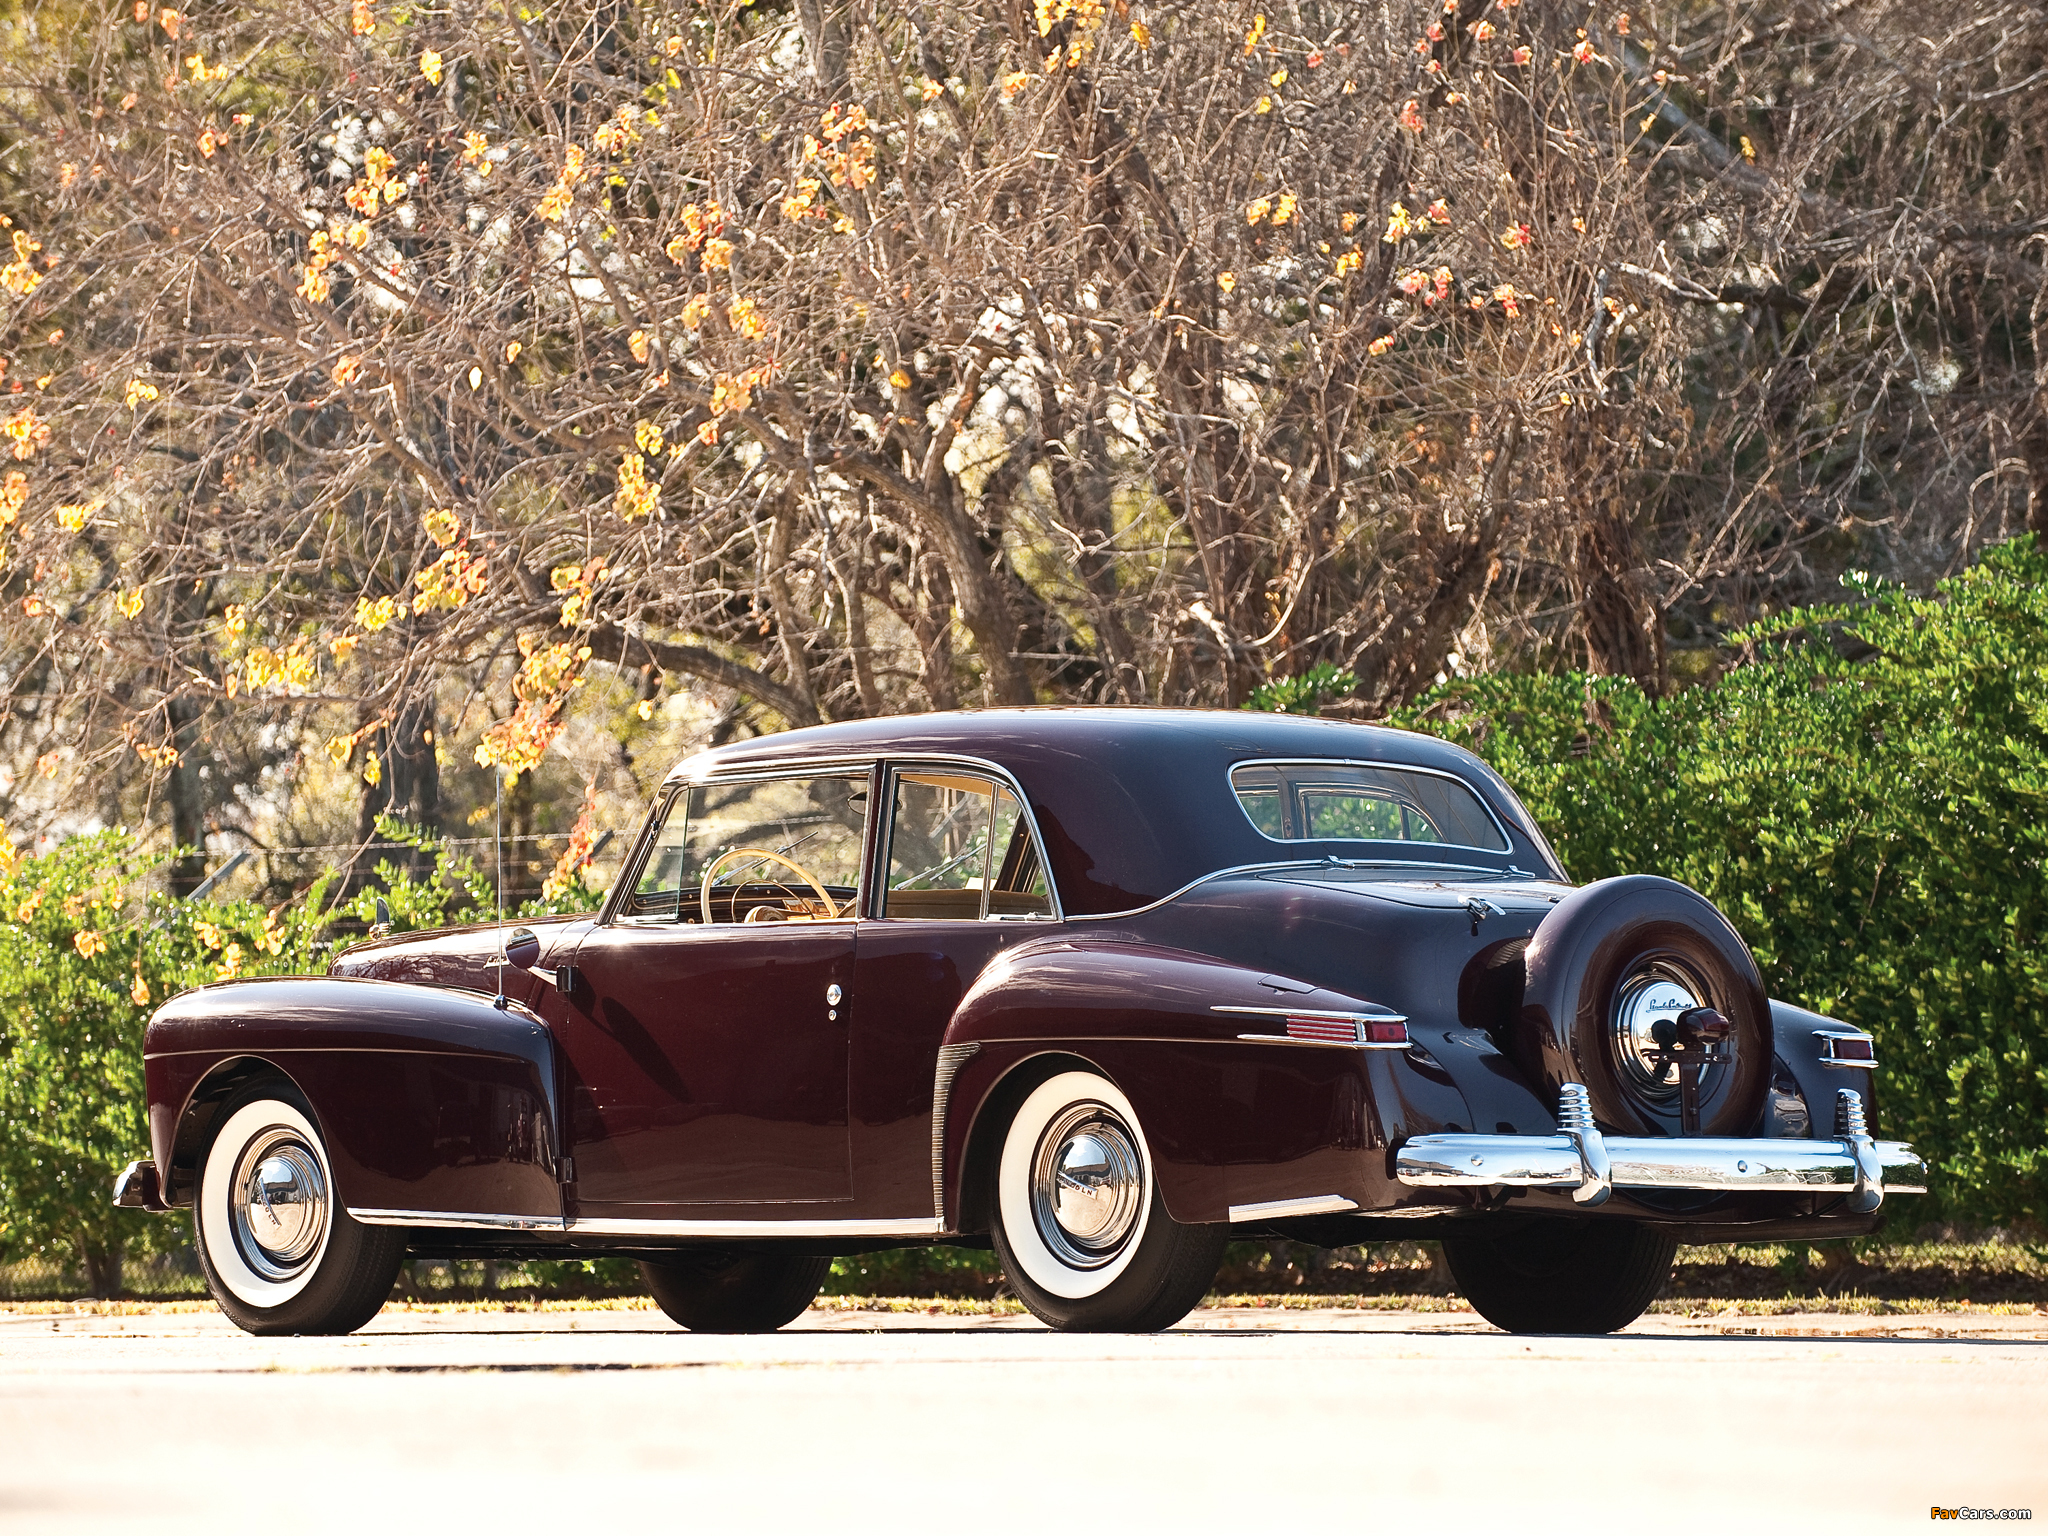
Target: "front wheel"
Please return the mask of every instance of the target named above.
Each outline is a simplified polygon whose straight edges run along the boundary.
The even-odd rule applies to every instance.
[[[224,1105],[200,1166],[193,1218],[197,1250],[208,1287],[225,1316],[252,1335],[345,1334],[365,1324],[387,1301],[405,1250],[401,1230],[359,1224],[341,1207],[324,1142],[301,1095],[287,1082],[272,1079],[247,1087]]]
[[[1157,1331],[1178,1322],[1200,1301],[1214,1279],[1227,1240],[1228,1226],[1178,1224],[1167,1213],[1134,1111],[1119,1089],[1095,1073],[1072,1071],[1051,1078],[1027,1096],[1008,1127],[996,1171],[993,1238],[1005,1275],[1028,1310],[1051,1327],[1072,1331]]]
[[[1618,1221],[1544,1221],[1493,1237],[1445,1238],[1441,1246],[1458,1289],[1483,1317],[1505,1331],[1516,1333],[1602,1334],[1623,1328],[1642,1313],[1671,1274],[1677,1241],[1662,1229]]]
[[[681,1252],[668,1259],[641,1262],[642,1275],[654,1300],[675,1324],[694,1332],[734,1333],[775,1331],[802,1314],[810,1305],[830,1271],[830,1257],[705,1249]]]

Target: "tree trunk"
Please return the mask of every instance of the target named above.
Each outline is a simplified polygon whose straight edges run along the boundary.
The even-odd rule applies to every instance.
[[[180,755],[170,770],[167,795],[172,815],[174,844],[182,851],[169,866],[169,891],[177,899],[188,898],[205,876],[206,842],[203,789],[198,758],[200,709],[196,701],[186,694],[177,694],[166,705],[172,728],[171,740]]]
[[[386,815],[427,833],[439,832],[439,772],[436,758],[433,701],[429,694],[401,701],[388,725],[368,738],[368,748],[376,754],[381,770],[378,784],[364,783],[359,820],[359,839],[366,842],[376,837],[376,818]],[[415,877],[424,877],[432,868],[431,857],[412,851],[406,857],[392,862],[410,866]]]
[[[1565,496],[1578,515],[1571,536],[1571,577],[1591,673],[1632,678],[1653,697],[1662,691],[1654,629],[1660,618],[1643,587],[1635,531],[1636,514],[1618,413],[1594,407],[1565,431],[1557,460],[1567,477]]]
[[[2028,472],[2027,526],[2041,542],[2048,545],[2048,283],[2042,284],[2031,307],[2031,333],[2034,356],[2034,392],[2028,408],[2022,415],[2023,426],[2017,443]]]
[[[81,1254],[85,1268],[88,1290],[95,1299],[115,1299],[121,1292],[123,1267],[123,1246],[118,1238],[109,1238],[96,1242],[90,1238],[81,1240]]]

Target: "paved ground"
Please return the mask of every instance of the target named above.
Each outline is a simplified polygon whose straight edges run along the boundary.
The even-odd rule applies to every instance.
[[[2048,1317],[1783,1317],[1714,1324],[1653,1316],[1613,1339],[1508,1338],[1466,1314],[1204,1311],[1164,1336],[1091,1338],[1054,1335],[1026,1319],[814,1312],[780,1335],[735,1338],[684,1334],[651,1312],[387,1313],[347,1340],[253,1340],[204,1312],[89,1318],[0,1311],[0,1528],[11,1533],[318,1531],[516,1523],[519,1529],[946,1532],[1564,1530],[1878,1530],[1926,1526],[1931,1505],[2030,1506],[2048,1523]]]

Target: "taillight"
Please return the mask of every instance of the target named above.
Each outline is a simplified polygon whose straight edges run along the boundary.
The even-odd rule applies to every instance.
[[[1356,1044],[1359,1038],[1357,1026],[1350,1018],[1333,1018],[1298,1015],[1289,1015],[1286,1020],[1287,1034],[1292,1038],[1339,1044]]]
[[[1286,1017],[1286,1027],[1289,1038],[1321,1043],[1405,1048],[1409,1042],[1406,1020],[1398,1017],[1376,1018],[1352,1016],[1323,1016],[1291,1014]]]
[[[1823,1064],[1859,1067],[1869,1067],[1875,1064],[1874,1041],[1871,1036],[1858,1032],[1841,1032],[1818,1035],[1821,1046],[1821,1060]]]

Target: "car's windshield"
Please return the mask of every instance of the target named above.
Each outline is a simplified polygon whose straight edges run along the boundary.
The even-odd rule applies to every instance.
[[[1263,836],[1278,842],[1343,842],[1421,844],[1444,850],[1465,849],[1504,854],[1510,846],[1502,827],[1471,788],[1450,774],[1379,764],[1321,761],[1242,764],[1231,771],[1232,786],[1245,813]],[[1429,850],[1414,848],[1409,856],[1433,857]]]
[[[826,919],[851,916],[857,891],[868,790],[867,774],[832,774],[697,785],[673,798],[623,916],[629,919],[700,922]]]

